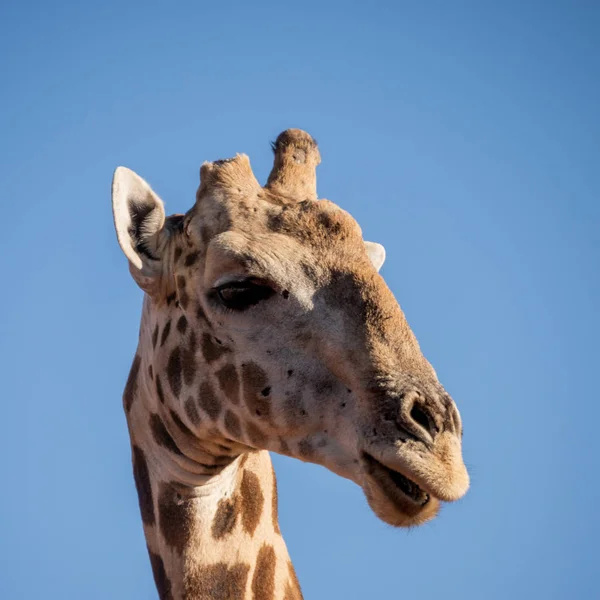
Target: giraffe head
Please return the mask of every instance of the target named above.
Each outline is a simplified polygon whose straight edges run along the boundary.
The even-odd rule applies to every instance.
[[[113,179],[113,207],[118,238],[135,280],[147,294],[141,332],[148,342],[141,348],[149,374],[143,373],[166,431],[154,433],[167,455],[176,449],[176,478],[186,481],[182,471],[193,472],[195,461],[217,469],[250,448],[266,449],[322,465],[361,486],[372,509],[386,523],[405,527],[425,522],[436,515],[441,501],[455,501],[466,493],[470,481],[461,456],[462,425],[458,410],[422,353],[398,303],[378,272],[385,254],[381,246],[363,240],[360,227],[349,214],[330,201],[317,199],[315,170],[321,159],[315,141],[301,130],[287,130],[274,143],[275,162],[265,188],[256,181],[246,155],[202,165],[195,205],[184,215],[165,217],[163,204],[147,183],[127,168],[118,168]]]

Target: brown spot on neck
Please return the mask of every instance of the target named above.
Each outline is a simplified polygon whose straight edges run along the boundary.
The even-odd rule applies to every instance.
[[[179,305],[180,305],[182,309],[187,310],[189,303],[189,296],[184,286],[178,291]]]
[[[259,524],[263,510],[264,504],[264,497],[258,476],[246,468],[243,473],[240,488],[242,507],[242,524],[246,532],[252,536]]]
[[[275,581],[276,556],[273,546],[264,543],[258,554],[255,570],[252,581],[252,586],[253,600],[270,600],[274,599]]]
[[[186,577],[184,584],[185,592],[185,598],[197,600],[236,600],[245,598],[245,591],[250,565],[243,563],[238,563],[230,566],[223,562],[201,567]]]
[[[166,573],[163,560],[159,555],[155,554],[148,549],[149,554],[154,578],[160,600],[173,600],[171,589],[171,583]]]
[[[167,306],[169,306],[175,301],[176,297],[176,293],[174,291],[166,296],[166,300]]]
[[[154,441],[159,445],[178,455],[182,455],[182,454],[172,437],[167,430],[163,422],[158,414],[154,413],[150,417],[150,426]]]
[[[171,326],[171,320],[168,320],[165,326],[161,335],[161,339],[160,344],[161,348],[165,343],[168,338],[170,332]]]
[[[212,525],[211,531],[213,538],[219,540],[232,532],[236,524],[240,506],[240,498],[238,494],[231,498],[224,498],[220,500],[217,509]]]
[[[181,554],[188,544],[193,532],[193,500],[181,498],[171,486],[163,483],[160,488],[158,502],[159,523],[160,531],[166,544]]]
[[[164,392],[163,390],[161,381],[159,376],[157,373],[156,380],[156,386],[157,394],[161,403],[164,404],[165,402]]]
[[[141,516],[145,526],[152,526],[155,522],[155,517],[150,478],[148,467],[145,455],[140,447],[132,445],[132,457],[134,478],[137,492]]]
[[[182,315],[179,319],[177,323],[177,329],[183,336],[185,333],[188,325],[186,316]]]
[[[137,354],[136,354],[131,368],[129,374],[124,391],[123,397],[123,401],[126,412],[129,412],[133,403],[137,389],[137,383],[141,361],[141,357]]]
[[[193,433],[182,420],[176,412],[170,409],[169,413],[173,422],[182,433],[189,437],[193,438],[195,437]]]
[[[181,351],[179,347],[176,347],[172,352],[169,358],[167,366],[167,377],[172,391],[175,396],[178,397],[181,390],[182,382],[182,368]]]

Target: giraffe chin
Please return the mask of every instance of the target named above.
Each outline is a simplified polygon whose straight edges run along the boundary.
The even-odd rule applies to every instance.
[[[440,501],[435,497],[421,489],[416,483],[404,475],[388,468],[367,453],[363,453],[361,459],[364,475],[362,487],[370,507],[379,518],[388,524],[397,527],[411,527],[420,525],[432,519],[438,514],[440,507]]]

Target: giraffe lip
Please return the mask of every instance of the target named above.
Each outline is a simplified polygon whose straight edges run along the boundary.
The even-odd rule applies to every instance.
[[[402,473],[396,470],[390,468],[383,464],[368,453],[363,452],[362,456],[368,474],[380,483],[389,492],[399,493],[413,503],[419,506],[423,507],[427,505],[431,499],[430,494],[424,491],[418,484]]]

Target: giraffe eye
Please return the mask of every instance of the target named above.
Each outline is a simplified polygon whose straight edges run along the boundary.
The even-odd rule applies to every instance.
[[[232,310],[241,311],[266,299],[274,294],[274,290],[269,286],[248,281],[242,281],[229,283],[220,287],[216,290],[219,301],[227,308]]]

